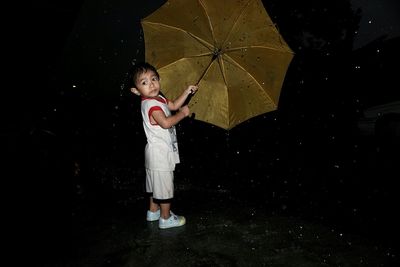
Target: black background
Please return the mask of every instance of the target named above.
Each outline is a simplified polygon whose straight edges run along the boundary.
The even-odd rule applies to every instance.
[[[265,7],[287,42],[296,54],[289,68],[281,94],[278,110],[249,120],[228,131],[188,118],[178,126],[182,163],[177,170],[177,177],[190,186],[206,187],[217,190],[227,187],[236,198],[260,200],[277,213],[296,214],[329,224],[335,224],[394,246],[399,233],[397,216],[399,159],[399,114],[387,114],[372,121],[372,133],[362,126],[367,108],[400,100],[398,86],[399,37],[392,37],[387,27],[370,42],[354,47],[363,12],[352,9],[349,1],[264,1]],[[90,1],[60,2],[42,1],[29,4],[11,24],[18,20],[24,22],[11,31],[8,44],[16,48],[9,66],[13,70],[13,85],[5,91],[3,140],[5,144],[7,174],[15,192],[10,199],[12,214],[22,216],[22,233],[28,233],[25,244],[57,255],[61,252],[50,245],[37,246],[40,240],[50,244],[69,245],[71,213],[76,217],[85,205],[100,207],[129,201],[142,193],[143,150],[145,142],[139,111],[139,100],[128,93],[125,87],[127,71],[132,62],[144,60],[144,42],[140,27],[140,20],[161,5],[164,1],[138,4],[134,1]]]

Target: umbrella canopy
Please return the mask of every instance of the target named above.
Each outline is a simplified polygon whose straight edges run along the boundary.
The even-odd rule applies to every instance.
[[[180,95],[189,84],[199,84],[199,90],[190,101],[189,106],[194,113],[196,119],[210,123],[225,129],[229,129],[250,118],[277,109],[280,92],[286,72],[294,54],[279,33],[260,0],[169,0],[157,10],[141,21],[144,33],[145,43],[145,54],[146,60],[157,68],[160,74],[163,93],[169,98],[173,99]]]

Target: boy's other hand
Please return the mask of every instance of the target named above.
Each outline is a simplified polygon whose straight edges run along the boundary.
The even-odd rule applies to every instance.
[[[185,117],[189,116],[190,112],[190,110],[188,106],[186,105],[182,107],[178,110],[183,113]]]

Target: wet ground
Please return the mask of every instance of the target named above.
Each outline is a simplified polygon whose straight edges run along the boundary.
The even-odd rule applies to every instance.
[[[183,190],[177,189],[173,210],[177,214],[185,215],[187,223],[184,227],[164,230],[158,229],[157,222],[145,222],[146,200],[143,196],[129,202],[106,206],[93,204],[83,205],[73,213],[72,228],[72,256],[65,255],[50,262],[44,266],[396,266],[397,254],[392,248],[367,236],[353,233],[343,228],[284,212],[277,213],[274,208],[262,201],[262,197],[250,199],[229,190],[210,190],[203,188]]]

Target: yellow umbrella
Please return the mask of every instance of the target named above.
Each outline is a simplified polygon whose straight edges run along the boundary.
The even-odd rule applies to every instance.
[[[286,72],[294,54],[277,30],[260,0],[169,0],[157,10],[141,21],[145,39],[145,54],[146,60],[157,68],[161,77],[162,92],[169,98],[174,99],[190,84],[199,84],[199,90],[190,101],[189,106],[196,119],[210,123],[225,129],[230,129],[242,122],[255,116],[278,109],[277,108],[280,93]]]

